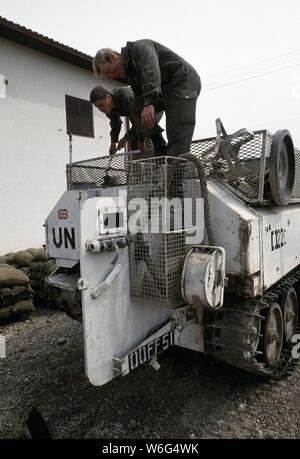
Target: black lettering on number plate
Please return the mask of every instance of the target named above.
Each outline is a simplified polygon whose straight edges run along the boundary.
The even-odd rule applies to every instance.
[[[130,371],[135,369],[139,366],[145,363],[150,361],[153,356],[162,352],[172,346],[174,342],[174,338],[173,331],[171,331],[159,337],[138,349],[134,351],[128,355],[129,365],[129,369]]]

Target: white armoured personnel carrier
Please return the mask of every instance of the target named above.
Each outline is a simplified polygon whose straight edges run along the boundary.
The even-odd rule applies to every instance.
[[[92,385],[102,385],[119,375],[124,375],[147,363],[159,369],[158,355],[171,346],[176,345],[207,354],[252,373],[268,376],[285,374],[293,363],[293,337],[297,334],[300,268],[300,153],[294,149],[290,133],[285,130],[272,134],[265,130],[253,132],[244,129],[228,136],[221,122],[217,119],[217,137],[193,142],[189,153],[176,158],[156,157],[150,153],[132,152],[71,163],[67,165],[67,189],[46,220],[46,244],[48,256],[55,258],[58,267],[48,278],[49,285],[59,289],[65,301],[66,311],[83,323],[86,373]]]

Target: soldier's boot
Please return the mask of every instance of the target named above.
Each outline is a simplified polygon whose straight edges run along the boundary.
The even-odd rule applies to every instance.
[[[153,143],[154,148],[155,156],[162,156],[166,155],[166,148],[167,144],[160,131],[159,133],[158,133],[151,137],[151,139]]]

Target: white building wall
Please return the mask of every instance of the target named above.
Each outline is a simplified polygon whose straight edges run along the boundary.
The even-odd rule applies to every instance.
[[[69,160],[68,136],[66,130],[65,94],[88,100],[91,89],[101,81],[90,72],[42,53],[0,38],[0,72],[8,81],[5,97],[0,98],[0,255],[12,251],[41,246],[44,242],[44,230],[43,226],[45,219],[66,188],[65,165]],[[108,149],[110,143],[109,130],[109,121],[106,116],[94,109],[94,123],[95,139],[73,136],[73,161],[109,154]],[[103,85],[110,89],[111,82],[102,80]]]

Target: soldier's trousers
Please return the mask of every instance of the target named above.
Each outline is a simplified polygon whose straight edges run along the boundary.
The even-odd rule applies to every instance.
[[[190,98],[186,98],[179,96],[177,91],[170,91],[166,94],[164,94],[166,121],[166,132],[168,141],[166,154],[169,156],[177,156],[181,154],[189,152],[196,121],[196,109],[197,97]]]
[[[201,90],[201,83],[199,75],[194,71],[189,71],[185,78],[177,81],[176,87],[171,88],[169,87],[162,88],[163,101],[161,107],[156,107],[156,112],[163,109],[166,117],[166,133],[168,141],[166,154],[170,156],[177,156],[190,151],[190,145],[193,136],[196,120],[196,109],[197,99]],[[141,125],[141,112],[143,108],[143,96],[136,97],[132,108],[137,124],[142,132],[145,131],[145,136],[153,138],[157,135],[161,134],[162,129],[157,123],[152,130],[145,130]]]

